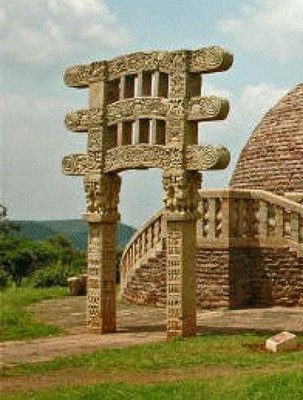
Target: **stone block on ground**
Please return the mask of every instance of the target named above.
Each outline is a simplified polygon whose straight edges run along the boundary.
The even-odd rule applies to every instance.
[[[265,346],[267,350],[275,353],[278,352],[289,349],[293,349],[297,347],[297,344],[296,335],[292,333],[285,331],[282,332],[266,340],[266,342]]]
[[[70,295],[75,296],[77,296],[84,295],[86,291],[86,284],[85,286],[82,277],[69,277],[67,283],[68,281],[68,286],[70,293]]]

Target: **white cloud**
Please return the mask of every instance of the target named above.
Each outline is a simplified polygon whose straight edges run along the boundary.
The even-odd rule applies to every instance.
[[[293,57],[296,59],[302,59],[303,49],[303,0],[252,0],[253,5],[247,6],[243,6],[239,15],[233,18],[223,20],[218,23],[219,29],[224,33],[234,36],[237,41],[247,48],[251,48],[262,52],[268,55],[273,56],[281,60],[288,60]]]
[[[112,48],[124,46],[132,40],[129,32],[117,19],[114,13],[110,11],[104,0],[36,0],[32,2],[21,0],[3,0],[2,10],[0,15],[1,25],[1,54],[12,61],[34,63],[57,63],[61,59],[69,57],[73,54],[77,54],[80,59],[104,48]]]
[[[0,104],[2,120],[2,128],[0,133],[2,162],[0,176],[1,180],[0,184],[1,202],[8,206],[11,218],[23,218],[42,219],[47,216],[51,218],[72,217],[76,214],[81,215],[85,205],[81,179],[64,177],[61,173],[61,161],[64,155],[74,152],[85,152],[85,135],[68,134],[64,128],[64,113],[63,106],[64,98],[60,101],[55,98],[36,98],[32,95],[8,94],[0,96]]]

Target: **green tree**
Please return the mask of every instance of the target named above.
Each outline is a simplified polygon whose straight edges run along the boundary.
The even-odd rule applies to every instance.
[[[13,281],[17,287],[21,286],[22,279],[29,274],[33,270],[34,260],[34,255],[30,249],[22,248],[18,248],[13,251],[7,254],[7,255],[2,262],[5,270],[10,276]]]
[[[10,221],[7,217],[8,214],[7,207],[3,205],[0,205],[0,238],[4,237],[9,236],[12,231],[18,231],[20,230],[20,226],[17,224]]]

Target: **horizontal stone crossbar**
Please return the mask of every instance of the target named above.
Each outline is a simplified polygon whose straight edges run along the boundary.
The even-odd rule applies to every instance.
[[[133,120],[141,118],[158,119],[164,119],[172,117],[180,117],[184,116],[188,121],[205,121],[226,119],[229,109],[229,105],[228,100],[215,96],[195,97],[190,100],[187,109],[184,106],[184,100],[178,99],[170,99],[158,97],[145,97],[121,100],[107,106],[106,119],[108,125],[114,124],[125,121]],[[68,129],[75,132],[86,132],[91,127],[95,127],[103,123],[105,116],[101,109],[83,109],[77,111],[68,113],[65,118],[65,124]]]
[[[162,169],[178,167],[182,161],[183,153],[172,147],[157,145],[151,145],[142,144],[138,145],[128,145],[117,147],[107,151],[105,158],[104,172],[118,172],[129,169],[162,168]],[[216,169],[224,169],[228,165],[230,158],[229,151],[225,148],[221,146],[205,145],[206,146],[192,145],[186,147],[185,154],[185,161],[186,169],[199,171]],[[74,154],[64,157],[62,164],[62,170],[65,175],[84,175],[101,169],[101,161],[96,157],[91,157],[86,154]]]
[[[100,61],[85,65],[80,65],[67,68],[64,78],[65,85],[72,87],[88,87],[90,83],[106,79],[111,80],[115,79],[125,74],[134,74],[143,71],[153,71],[157,70],[166,73],[174,73],[180,66],[176,60],[183,64],[186,63],[188,72],[195,73],[211,73],[228,70],[233,62],[233,55],[226,50],[216,46],[211,47],[205,47],[194,51],[184,50],[172,52],[163,51],[145,52],[139,52],[116,58],[110,61]]]

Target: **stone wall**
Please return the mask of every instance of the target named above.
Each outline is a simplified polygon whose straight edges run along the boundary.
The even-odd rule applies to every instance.
[[[238,308],[250,306],[303,306],[303,257],[297,257],[297,252],[282,248],[259,248],[199,249],[197,261],[197,298],[198,306],[207,309],[224,307],[229,308]],[[124,289],[123,296],[126,300],[139,304],[146,304],[158,306],[165,306],[166,296],[165,252],[159,252],[156,257],[150,258],[139,268],[135,270],[127,285]]]

